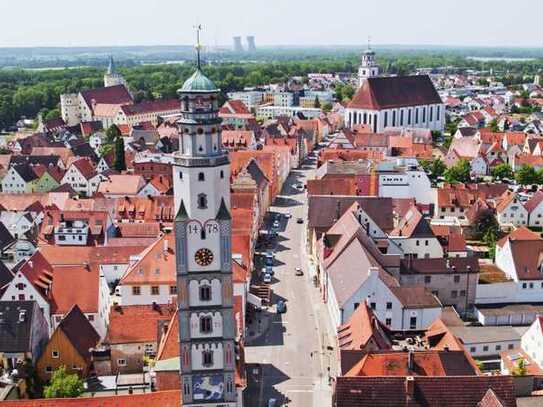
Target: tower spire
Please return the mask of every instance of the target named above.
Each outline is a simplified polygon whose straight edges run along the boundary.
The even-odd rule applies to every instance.
[[[202,24],[197,24],[199,25],[195,26],[196,32],[197,41],[195,46],[197,53],[197,69],[200,70],[201,66],[201,50],[202,46],[200,42],[200,33],[202,29]]]
[[[371,37],[372,36],[368,35],[368,50],[371,50]]]

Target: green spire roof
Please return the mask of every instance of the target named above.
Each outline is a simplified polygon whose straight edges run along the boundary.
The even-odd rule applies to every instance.
[[[112,56],[110,54],[110,58],[108,67],[107,74],[111,75],[116,73],[116,69],[114,61]]]
[[[215,92],[220,91],[211,80],[205,76],[201,70],[198,68],[190,78],[186,80],[179,92]]]
[[[179,209],[175,219],[175,221],[184,221],[188,219],[189,218],[183,200],[181,200]]]

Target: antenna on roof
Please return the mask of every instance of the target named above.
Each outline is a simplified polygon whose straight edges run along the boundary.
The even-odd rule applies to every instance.
[[[202,29],[202,25],[200,24],[199,24],[195,26],[197,39],[196,46],[195,46],[197,53],[197,68],[200,69],[201,67],[201,50],[202,46],[200,42],[200,33]]]

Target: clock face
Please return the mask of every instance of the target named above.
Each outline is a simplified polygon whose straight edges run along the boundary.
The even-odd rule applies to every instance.
[[[206,248],[202,248],[202,249],[197,250],[195,254],[195,261],[198,265],[203,266],[209,266],[213,261],[214,256],[212,251]]]

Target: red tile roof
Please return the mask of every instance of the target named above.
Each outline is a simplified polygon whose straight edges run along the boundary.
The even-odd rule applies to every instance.
[[[99,268],[88,265],[58,265],[53,267],[53,278],[50,295],[51,301],[51,314],[67,314],[76,303],[83,313],[98,313],[99,309],[99,297],[100,277]],[[73,287],[84,287],[84,289],[77,290]]]
[[[375,316],[373,312],[364,301],[354,312],[347,323],[339,327],[338,332],[338,342],[341,350],[387,350],[392,348],[392,342],[388,335],[387,329],[383,326]]]
[[[378,110],[401,107],[422,105],[441,104],[442,100],[436,90],[429,77],[425,75],[417,76],[380,77],[372,78],[368,78],[356,93],[351,101],[347,108],[358,109]]]
[[[171,111],[180,110],[180,101],[177,99],[161,99],[163,100],[145,101],[141,102],[137,104],[131,105],[127,105],[120,107],[126,116],[130,116],[142,114],[166,112]]]
[[[175,241],[174,232],[165,234],[156,240],[156,242],[141,253],[140,259],[129,268],[121,279],[120,284],[137,285],[143,284],[147,285],[151,284],[162,285],[176,285],[175,256]]]
[[[114,86],[94,89],[92,90],[82,91],[81,94],[87,105],[92,108],[93,103],[102,104],[117,104],[119,105],[132,104],[133,100],[130,94],[124,85],[118,85]]]
[[[166,391],[152,392],[128,395],[104,396],[77,398],[47,399],[43,399],[7,401],[2,402],[2,407],[143,407],[178,407],[182,406],[181,396],[179,390],[170,390]]]
[[[538,233],[532,231],[524,226],[520,226],[504,237],[497,242],[497,245],[501,247],[508,241],[536,241],[541,240],[541,235]]]
[[[123,306],[115,305],[111,307],[111,311],[109,315],[109,324],[107,334],[104,342],[108,344],[121,344],[151,342],[158,342],[161,336],[160,328],[162,323],[169,323],[175,313],[176,308],[175,304],[167,305],[160,305],[137,305]]]
[[[503,407],[516,407],[516,402],[512,376],[458,376],[432,377],[417,376],[413,377],[339,377],[336,382],[335,393],[336,407],[388,407],[392,406],[403,407],[479,407],[488,390],[492,389],[503,403]]]
[[[427,351],[416,351],[411,353],[402,351],[369,352],[344,375],[347,376],[462,376],[478,375],[479,371],[473,368],[472,364],[465,356],[464,351],[451,351],[429,350]],[[412,359],[411,366],[409,361],[410,357]]]
[[[225,102],[225,103],[220,109],[219,113],[222,114],[247,114],[247,115],[251,114],[251,113],[245,104],[240,100],[229,100]]]

